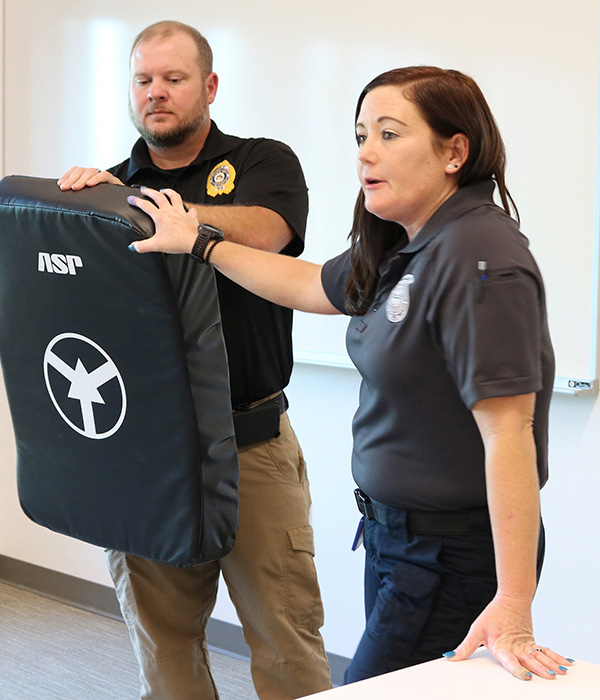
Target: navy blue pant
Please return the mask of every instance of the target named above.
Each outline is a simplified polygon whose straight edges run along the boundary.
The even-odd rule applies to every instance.
[[[365,520],[364,542],[366,551],[365,572],[365,601],[366,629],[345,675],[346,684],[438,658],[445,652],[453,649],[465,638],[472,623],[495,595],[497,586],[492,535],[488,528],[477,528],[468,535],[454,536],[418,535],[407,533],[401,511],[396,522],[394,517],[386,526],[374,520]],[[544,533],[542,525],[538,555],[538,581],[544,556]]]

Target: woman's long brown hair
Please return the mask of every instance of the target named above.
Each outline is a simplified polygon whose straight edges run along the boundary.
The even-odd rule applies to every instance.
[[[434,133],[442,141],[458,133],[465,134],[469,141],[469,156],[459,172],[458,187],[489,179],[495,180],[503,207],[510,216],[512,209],[518,221],[518,211],[505,183],[506,158],[504,144],[497,125],[485,98],[474,80],[461,72],[428,66],[416,66],[392,70],[378,76],[365,87],[359,98],[356,110],[356,122],[365,96],[374,88],[382,86],[395,86],[401,89],[404,97],[415,104]],[[372,302],[378,278],[378,268],[385,250],[402,239],[404,233],[400,224],[380,219],[367,211],[364,206],[364,196],[361,190],[356,201],[352,230],[350,234],[352,270],[346,288],[346,309],[352,315],[363,315]]]

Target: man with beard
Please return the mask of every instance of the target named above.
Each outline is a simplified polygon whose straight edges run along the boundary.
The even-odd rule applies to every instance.
[[[140,667],[143,697],[164,700],[216,700],[218,696],[209,668],[205,629],[215,602],[219,576],[222,572],[251,651],[251,668],[256,691],[261,700],[288,700],[331,688],[329,669],[319,629],[324,615],[313,561],[314,545],[309,519],[310,497],[303,456],[286,414],[287,402],[283,392],[292,371],[291,311],[264,301],[217,274],[224,337],[228,353],[233,410],[240,464],[238,537],[231,553],[219,561],[183,570],[111,550],[106,557]],[[62,190],[76,190],[103,182],[177,189],[189,207],[196,207],[201,222],[223,229],[227,240],[296,257],[302,252],[307,213],[307,190],[298,160],[285,144],[266,139],[243,139],[223,134],[210,119],[209,106],[216,97],[218,78],[212,70],[212,52],[204,37],[190,26],[171,21],[153,24],[136,37],[131,54],[130,115],[141,136],[127,160],[107,171],[74,167],[57,181]],[[190,256],[185,264],[200,264]]]

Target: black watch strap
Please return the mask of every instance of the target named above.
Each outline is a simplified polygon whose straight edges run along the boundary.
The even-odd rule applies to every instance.
[[[208,243],[211,241],[220,241],[224,240],[224,232],[220,229],[207,223],[201,223],[198,227],[198,235],[191,251],[191,256],[203,263],[205,262],[205,255]]]

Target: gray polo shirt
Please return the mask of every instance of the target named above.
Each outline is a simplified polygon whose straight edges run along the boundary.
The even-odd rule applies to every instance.
[[[548,328],[542,277],[516,222],[492,201],[494,182],[486,181],[461,188],[435,212],[414,240],[384,256],[374,301],[365,315],[352,317],[347,334],[348,353],[362,375],[359,405],[353,423],[354,443],[352,465],[354,478],[359,487],[374,500],[404,508],[432,510],[473,507],[486,505],[483,443],[471,412],[474,402],[491,397],[537,393],[534,429],[541,486],[547,478],[548,415],[554,375],[554,359]],[[349,250],[324,264],[322,279],[326,294],[337,309],[344,312],[344,290],[350,269]]]

